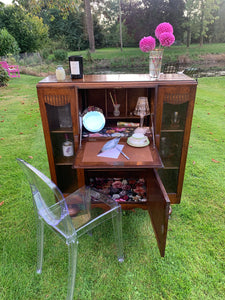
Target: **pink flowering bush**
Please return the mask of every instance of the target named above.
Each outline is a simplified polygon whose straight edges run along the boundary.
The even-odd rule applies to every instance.
[[[158,25],[155,30],[155,35],[158,40],[159,40],[160,44],[160,46],[166,47],[170,47],[174,42],[175,41],[175,37],[173,34],[173,28],[171,24],[165,22]],[[154,50],[156,46],[156,43],[155,38],[151,37],[153,36],[149,36],[141,39],[139,43],[139,48],[144,52],[148,52]]]

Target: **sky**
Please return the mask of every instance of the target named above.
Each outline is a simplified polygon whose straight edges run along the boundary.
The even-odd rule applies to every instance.
[[[12,2],[12,0],[0,0],[0,2],[4,3],[5,4],[11,4]]]

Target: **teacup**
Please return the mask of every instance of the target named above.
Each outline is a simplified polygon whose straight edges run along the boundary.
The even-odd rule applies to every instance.
[[[140,140],[146,137],[145,136],[143,133],[134,133],[132,136],[132,138]]]
[[[142,145],[146,143],[147,139],[147,138],[144,134],[140,133],[134,133],[131,137],[131,143],[135,144],[136,145]]]

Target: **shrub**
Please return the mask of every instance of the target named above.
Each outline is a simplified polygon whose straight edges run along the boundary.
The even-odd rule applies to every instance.
[[[50,50],[46,48],[47,49],[42,49],[44,50],[40,51],[40,53],[43,58],[43,59],[47,60],[50,54]]]
[[[62,61],[60,62],[67,60],[68,56],[67,51],[66,51],[62,49],[58,49],[54,51],[54,56],[56,61]]]
[[[13,65],[17,64],[17,62],[16,58],[13,54],[9,53],[6,57],[5,61],[6,60],[8,64],[9,65]]]
[[[7,85],[7,83],[9,80],[9,76],[5,69],[0,66],[0,87],[3,86]]]
[[[43,20],[37,16],[35,16],[29,13],[24,9],[19,6],[15,5],[7,5],[0,10],[0,16],[2,27],[4,26],[8,31],[16,40],[20,48],[21,53],[29,52],[33,52],[37,50],[42,49],[48,41],[48,29],[47,25],[43,24]]]
[[[20,55],[20,64],[27,65],[38,65],[42,64],[42,59],[40,54],[38,53],[25,53]]]
[[[0,32],[0,56],[5,56],[10,53],[12,54],[16,54],[19,53],[20,50],[18,45],[14,37],[5,29],[1,29]]]

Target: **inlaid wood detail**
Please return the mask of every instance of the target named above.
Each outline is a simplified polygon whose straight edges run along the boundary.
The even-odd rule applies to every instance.
[[[45,103],[47,103],[54,106],[63,106],[69,103],[70,102],[69,95],[44,95],[44,99]]]
[[[190,93],[181,94],[177,94],[165,93],[164,100],[165,103],[174,104],[182,104],[189,101],[190,99]]]

